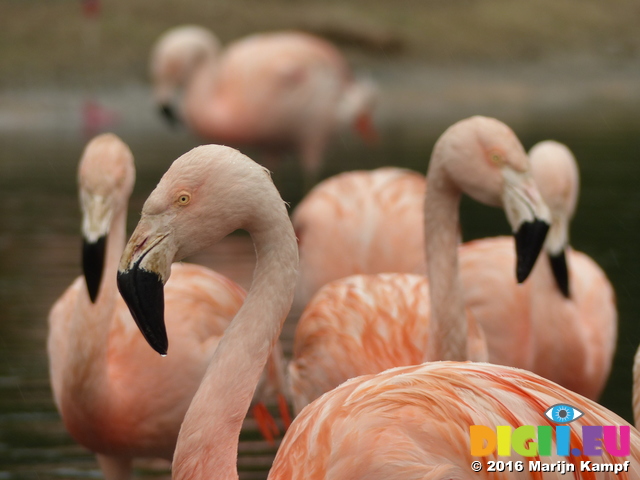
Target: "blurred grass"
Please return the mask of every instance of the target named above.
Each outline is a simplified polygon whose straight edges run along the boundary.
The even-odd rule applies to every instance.
[[[11,87],[92,82],[104,85],[146,78],[147,55],[156,37],[169,27],[184,23],[198,23],[213,29],[225,43],[253,32],[277,29],[303,29],[322,34],[339,43],[355,62],[376,62],[400,55],[417,61],[435,63],[535,61],[565,55],[588,55],[609,60],[636,61],[640,55],[640,36],[637,31],[640,20],[640,3],[636,0],[406,0],[183,0],[103,0],[102,13],[98,20],[83,18],[80,0],[0,0],[0,86]]]

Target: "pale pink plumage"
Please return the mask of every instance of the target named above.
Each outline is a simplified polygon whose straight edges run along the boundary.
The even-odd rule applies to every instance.
[[[365,137],[374,135],[371,118],[375,95],[375,88],[369,82],[356,82],[343,56],[333,45],[319,38],[301,32],[279,32],[253,35],[234,42],[218,55],[219,43],[209,32],[210,42],[206,42],[202,27],[175,27],[162,36],[153,52],[151,69],[156,87],[156,101],[163,104],[170,100],[175,87],[182,85],[184,90],[183,115],[190,128],[201,137],[221,143],[237,146],[253,145],[273,151],[292,148],[299,153],[304,168],[309,177],[317,174],[327,142],[339,126],[351,124]],[[185,56],[191,60],[181,62]]]
[[[472,242],[461,247],[461,274],[465,288],[465,305],[477,315],[487,337],[491,362],[515,366],[533,371],[589,398],[597,399],[605,386],[612,365],[617,335],[617,313],[613,287],[600,267],[589,257],[568,247],[569,224],[576,208],[579,186],[577,164],[570,150],[558,142],[544,141],[534,146],[530,152],[532,173],[540,191],[551,212],[552,222],[545,246],[545,255],[537,262],[529,281],[515,289],[510,274],[515,259],[512,238],[503,237]],[[569,298],[565,298],[558,287],[548,257],[565,252],[569,276]]]
[[[617,322],[614,291],[605,274],[593,260],[582,252],[566,249],[572,298],[566,299],[558,289],[546,256],[542,254],[526,283],[516,287],[510,278],[515,260],[512,237],[498,237],[463,245],[460,251],[461,275],[465,290],[465,304],[476,316],[486,336],[490,362],[527,369],[592,399],[597,399],[604,388],[609,375],[615,350]]]
[[[532,373],[514,368],[480,363],[434,362],[421,365],[394,368],[375,375],[361,376],[348,381],[313,402],[295,420],[282,441],[268,479],[398,480],[499,479],[561,479],[565,478],[588,479],[640,478],[640,433],[631,425],[631,449],[629,457],[616,457],[609,454],[593,457],[584,456],[522,457],[513,450],[510,456],[471,457],[469,425],[486,425],[494,430],[499,425],[510,425],[514,428],[524,425],[556,425],[543,414],[549,407],[560,403],[572,405],[584,412],[584,416],[569,424],[572,430],[571,448],[583,449],[581,426],[586,425],[603,425],[630,426],[622,418],[596,403]],[[631,460],[629,471],[620,473],[580,471],[581,461],[620,463]],[[558,472],[529,472],[529,460],[553,463],[560,461],[575,464],[576,472],[563,475]],[[524,472],[488,472],[488,460],[523,461]],[[473,460],[481,460],[484,468],[477,474],[470,469]]]
[[[459,253],[460,271],[466,310],[479,324],[486,340],[490,362],[530,370],[590,398],[598,398],[608,378],[615,349],[617,322],[614,292],[604,273],[588,256],[569,249],[567,254],[572,292],[571,300],[566,300],[557,288],[548,260],[539,261],[525,285],[517,285],[513,276],[515,253],[513,238],[505,237],[477,240],[461,245]],[[407,346],[391,344],[399,338],[424,339],[428,332],[429,306],[423,294],[416,295],[418,289],[405,289],[399,276],[339,279],[323,288],[302,315],[296,332],[293,360],[289,367],[292,395],[296,410],[353,376],[376,373],[388,368],[418,363],[426,357],[416,354],[412,361],[392,355],[373,356],[366,339],[389,338],[388,351],[394,352]],[[578,185],[575,161],[566,147],[545,143],[533,149],[532,172],[545,200],[550,203],[553,220],[546,251],[557,253],[566,247],[568,235],[568,225],[576,204]],[[335,251],[320,248],[330,241],[332,230],[329,225],[333,220],[339,226],[360,222],[356,209],[348,210],[352,215],[317,220],[310,213],[323,210],[323,204],[332,203],[333,207],[324,206],[325,211],[340,211],[338,204],[350,205],[360,195],[363,205],[371,192],[353,189],[342,191],[347,200],[328,195],[309,197],[314,210],[307,206],[294,221],[302,222],[316,237],[305,236],[301,246],[301,268],[308,268],[301,275],[302,286],[309,285],[309,278],[321,278],[324,265],[331,266]],[[423,237],[375,202],[371,202],[379,211],[378,216],[368,216],[381,224],[366,225],[371,230],[390,230],[409,239],[406,248],[396,248],[395,258],[402,258],[406,250],[413,257],[415,238]],[[345,259],[357,255],[365,256],[367,249],[355,229],[344,228],[351,239],[341,254]],[[397,310],[392,317],[385,306],[392,299],[401,298],[401,305],[413,305],[416,310]],[[345,302],[339,291],[349,288],[349,295],[362,301]],[[359,330],[347,326],[348,321],[368,326]],[[405,205],[418,205],[418,199],[404,198]],[[416,271],[397,262],[399,272]],[[347,338],[345,331],[362,338]],[[416,327],[422,328],[422,335],[416,335]],[[308,226],[325,223],[324,228]],[[312,241],[316,250],[306,248]],[[478,339],[474,331],[469,340]],[[558,364],[572,367],[559,369]],[[321,192],[322,184],[315,188]]]
[[[416,172],[397,168],[387,167],[369,171],[358,171],[342,173],[325,180],[313,188],[293,212],[292,221],[299,241],[300,261],[300,277],[295,301],[302,306],[306,305],[318,289],[329,282],[355,274],[368,274],[388,272],[406,272],[421,273],[425,271],[424,250],[423,203],[426,182],[424,176]]]
[[[201,249],[241,226],[250,232],[256,246],[258,263],[247,299],[222,339],[182,425],[173,465],[173,479],[237,479],[236,459],[241,422],[262,369],[292,301],[297,269],[296,240],[284,205],[267,173],[241,154],[225,147],[208,146],[195,149],[174,162],[146,203],[141,220],[127,246],[120,265],[121,275],[141,267],[167,281],[165,267],[180,256]],[[431,364],[393,369],[374,376],[359,377],[324,395],[300,413],[283,439],[269,477],[275,479],[403,479],[506,478],[515,475],[486,472],[475,474],[470,469],[469,426],[474,424],[495,425],[548,425],[544,410],[557,403],[568,403],[586,412],[584,417],[571,424],[572,430],[582,425],[627,425],[624,420],[600,406],[549,381],[522,370],[486,364],[439,362]],[[632,427],[630,469],[619,478],[636,479],[640,477],[640,434]],[[526,468],[517,478],[565,478],[558,473],[529,473]],[[577,472],[574,478],[597,479],[613,478],[609,473]],[[175,200],[185,193],[191,197],[189,205],[179,206]],[[553,461],[579,462],[584,457],[552,457]],[[445,351],[460,349],[460,345],[442,345]],[[602,462],[620,461],[604,454]],[[460,289],[451,300],[461,302]],[[572,448],[582,447],[574,436]],[[527,460],[514,454],[512,460]],[[145,297],[136,296],[144,304]]]
[[[428,342],[429,286],[425,276],[396,273],[374,275],[354,275],[329,283],[319,291],[297,325],[294,342],[293,359],[288,368],[292,402],[296,413],[312,401],[349,379],[362,375],[381,372],[393,367],[419,364],[424,362]],[[471,359],[487,359],[487,351],[484,335],[479,329],[473,316],[469,314],[469,331],[468,340]]]
[[[116,288],[117,264],[124,248],[127,204],[133,186],[135,174],[132,154],[126,145],[114,135],[108,134],[94,138],[86,148],[80,165],[79,182],[84,213],[84,238],[107,233],[107,247],[101,284],[95,304],[91,302],[84,277],[77,278],[54,305],[50,311],[48,346],[51,382],[55,401],[66,428],[77,442],[96,453],[107,480],[131,478],[131,459],[138,457],[161,457],[171,460],[182,420],[223,332],[244,301],[245,291],[232,281],[206,268],[188,264],[172,265],[172,279],[165,290],[167,327],[172,340],[172,357],[162,359],[147,345]],[[279,360],[277,348],[272,357]]]

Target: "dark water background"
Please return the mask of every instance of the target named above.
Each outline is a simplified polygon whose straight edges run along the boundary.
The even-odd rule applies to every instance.
[[[0,479],[88,478],[101,476],[92,455],[79,446],[66,433],[53,404],[49,387],[46,354],[47,314],[53,302],[80,272],[80,219],[75,180],[77,163],[86,139],[74,128],[0,130]],[[553,126],[540,123],[515,129],[527,149],[541,139],[554,138],[570,146],[580,163],[582,187],[578,210],[571,229],[573,247],[592,256],[608,274],[617,292],[620,325],[617,354],[613,371],[601,403],[631,421],[631,364],[640,336],[637,316],[640,306],[637,290],[640,285],[640,222],[640,136],[631,128],[590,129],[585,135],[579,128],[557,129],[557,121]],[[431,149],[442,128],[428,124],[421,133],[419,124],[409,127],[386,125],[380,145],[366,148],[346,137],[335,142],[328,156],[324,176],[355,168],[371,168],[391,164],[425,171]],[[186,133],[172,133],[160,128],[150,130],[116,129],[135,154],[138,175],[130,207],[129,228],[135,226],[142,203],[173,160],[198,143]],[[248,288],[253,262],[252,247],[246,235],[235,235],[194,259],[218,270]],[[464,240],[509,233],[503,213],[464,200],[462,217]],[[264,478],[274,452],[250,432],[243,435],[240,458],[241,478]],[[274,179],[284,198],[295,206],[301,196],[298,167],[291,156],[275,169]],[[140,477],[169,478],[165,464],[143,463],[135,470]],[[282,335],[285,352],[290,353],[295,317],[293,313]]]

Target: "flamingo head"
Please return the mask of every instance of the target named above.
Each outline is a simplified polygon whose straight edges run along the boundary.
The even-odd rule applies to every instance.
[[[576,208],[579,190],[579,173],[577,163],[571,151],[564,145],[558,142],[547,140],[534,145],[529,152],[533,177],[545,202],[549,207],[551,214],[551,227],[544,248],[549,258],[558,287],[565,297],[569,298],[569,280],[565,252],[569,242],[569,225]]]
[[[170,276],[171,264],[210,246],[237,229],[247,229],[248,225],[269,221],[271,214],[264,198],[266,184],[268,195],[275,195],[281,200],[267,170],[232,148],[215,145],[208,145],[195,148],[176,160],[162,178],[155,190],[151,193],[144,205],[141,218],[122,255],[118,273],[118,287],[140,329],[150,345],[161,354],[167,354],[168,342],[164,320],[164,305],[163,288]]]
[[[159,107],[159,111],[171,126],[177,126],[180,122],[180,118],[176,112],[175,104],[178,99],[180,90],[187,86],[195,71],[208,59],[215,59],[218,55],[221,47],[218,39],[208,30],[202,27],[194,25],[186,25],[173,28],[164,33],[157,41],[152,51],[150,65],[150,75],[152,80],[155,100]]]
[[[429,188],[444,188],[466,193],[480,202],[504,208],[515,237],[517,258],[516,275],[518,282],[523,282],[532,270],[548,232],[551,216],[533,179],[527,154],[513,131],[503,123],[493,118],[475,116],[456,123],[447,130],[436,143],[429,169]]]
[[[89,142],[84,151],[79,165],[78,178],[82,216],[83,251],[82,258],[83,271],[89,296],[94,304],[98,296],[103,273],[107,238],[114,216],[125,210],[135,182],[135,170],[133,156],[126,144],[113,134],[104,134],[96,137]]]

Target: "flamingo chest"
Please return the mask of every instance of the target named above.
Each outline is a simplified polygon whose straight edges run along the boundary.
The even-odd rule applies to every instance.
[[[83,446],[95,452],[120,455],[141,456],[151,455],[156,456],[170,456],[175,446],[176,430],[175,435],[158,435],[154,434],[158,429],[154,422],[149,422],[143,413],[131,406],[124,406],[120,407],[94,402],[90,408],[90,402],[63,402],[61,412],[65,426],[74,439]]]

